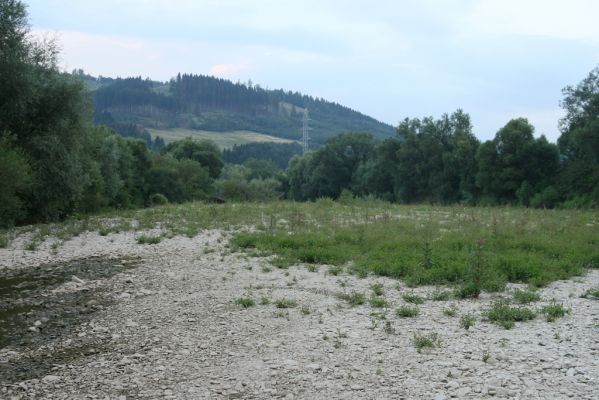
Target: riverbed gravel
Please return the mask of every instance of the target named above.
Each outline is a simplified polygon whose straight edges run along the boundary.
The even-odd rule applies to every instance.
[[[139,259],[138,266],[100,281],[86,282],[77,276],[56,290],[81,290],[87,285],[102,289],[101,295],[110,297],[109,305],[97,309],[66,334],[50,338],[37,348],[24,350],[15,345],[0,349],[0,368],[12,368],[25,358],[63,352],[86,341],[86,350],[38,376],[17,382],[0,382],[0,398],[11,399],[361,399],[599,399],[599,301],[580,297],[586,290],[599,287],[599,271],[593,270],[580,277],[554,283],[540,290],[542,300],[528,306],[534,310],[555,301],[571,312],[551,323],[541,315],[507,330],[485,319],[484,313],[498,297],[509,293],[483,294],[480,299],[435,301],[429,298],[442,289],[430,287],[407,288],[401,281],[375,276],[360,278],[322,265],[311,267],[300,265],[281,270],[271,265],[268,259],[229,251],[230,232],[209,229],[192,238],[177,236],[153,245],[136,243],[139,232],[112,233],[104,237],[90,231],[56,246],[48,239],[33,251],[25,250],[26,236],[16,238],[7,249],[0,249],[0,270],[35,268],[38,264],[67,262],[88,257],[104,257],[117,263],[127,257]],[[426,299],[415,318],[399,318],[395,309],[407,305],[404,294],[414,294]],[[414,338],[436,337],[433,347],[418,349]],[[460,323],[460,317],[470,312],[477,320],[467,331]],[[383,287],[382,301],[370,303],[375,283]],[[354,293],[364,293],[364,304],[353,305],[345,300]],[[445,315],[447,309],[455,309],[455,316]],[[42,334],[30,329],[22,335]]]

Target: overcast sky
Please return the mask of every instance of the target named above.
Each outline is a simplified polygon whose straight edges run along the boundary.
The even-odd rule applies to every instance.
[[[66,70],[81,68],[94,75],[113,76],[141,76],[164,81],[181,72],[215,75],[237,81],[251,80],[264,87],[297,91],[338,102],[395,126],[406,117],[440,116],[460,108],[471,114],[477,137],[487,140],[512,117],[527,117],[536,127],[536,135],[544,134],[554,142],[559,135],[557,123],[562,113],[559,104],[563,86],[579,83],[599,62],[599,0],[369,0],[170,0],[24,0],[29,6],[30,20],[34,33],[56,35],[62,48],[61,63]]]

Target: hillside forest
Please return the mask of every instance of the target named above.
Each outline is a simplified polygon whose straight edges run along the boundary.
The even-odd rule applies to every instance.
[[[599,66],[578,84],[564,88],[561,105],[567,114],[559,123],[561,135],[556,144],[535,135],[535,128],[523,117],[507,121],[492,140],[481,142],[475,134],[469,115],[460,110],[434,118],[406,118],[391,132],[383,124],[339,105],[291,92],[265,90],[256,85],[230,82],[214,78],[183,74],[164,84],[138,78],[91,80],[83,73],[68,74],[59,70],[57,43],[31,40],[25,5],[18,1],[1,1],[0,40],[0,226],[52,221],[108,209],[145,207],[168,202],[205,201],[263,201],[283,198],[299,201],[348,196],[371,197],[399,203],[419,203],[583,208],[599,206]],[[213,142],[188,139],[167,144],[146,134],[144,126],[189,126],[195,129],[259,129],[263,132],[294,132],[296,140],[304,106],[310,109],[318,147],[304,155],[297,144],[252,143],[221,151]],[[358,127],[355,132],[332,135],[328,125]]]

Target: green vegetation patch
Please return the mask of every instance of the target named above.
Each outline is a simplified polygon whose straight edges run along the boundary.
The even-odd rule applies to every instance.
[[[584,223],[594,218],[590,212],[521,209],[397,206],[374,201],[370,204],[366,201],[352,199],[349,205],[323,201],[299,206],[302,215],[283,229],[275,228],[260,232],[240,233],[232,241],[240,249],[256,248],[268,254],[276,254],[292,263],[327,264],[338,266],[349,265],[348,272],[362,277],[370,273],[402,279],[410,286],[427,285],[454,285],[459,288],[454,295],[459,298],[477,297],[480,291],[495,292],[504,290],[507,282],[525,283],[533,287],[541,287],[553,281],[580,275],[599,255],[599,247],[593,237],[599,233],[596,225]],[[534,301],[534,292],[517,293],[518,301]]]
[[[507,300],[503,299],[495,302],[492,306],[486,313],[486,317],[491,321],[507,329],[511,329],[515,324],[517,322],[532,320],[536,317],[536,313],[532,310],[528,308],[520,306],[516,307],[511,306]]]

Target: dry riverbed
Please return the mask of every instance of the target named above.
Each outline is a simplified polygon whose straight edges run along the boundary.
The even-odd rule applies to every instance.
[[[528,306],[537,310],[554,299],[572,312],[550,323],[542,315],[507,330],[484,319],[483,314],[500,294],[485,294],[478,300],[424,301],[416,318],[399,318],[396,309],[407,304],[403,296],[411,293],[426,299],[439,290],[431,287],[409,288],[395,280],[372,276],[362,279],[322,266],[315,268],[300,266],[282,270],[269,265],[268,260],[229,252],[227,231],[204,231],[192,239],[178,236],[153,245],[136,243],[140,233],[82,234],[57,247],[48,239],[36,251],[25,251],[27,236],[19,237],[0,253],[1,289],[0,399],[134,399],[138,398],[221,399],[446,399],[450,398],[599,399],[599,301],[579,297],[588,289],[599,287],[599,271],[595,270],[582,277],[554,283],[540,291],[542,300]],[[439,339],[432,348],[416,349],[415,339],[435,336]],[[460,317],[469,312],[477,318],[469,331],[460,326]],[[365,294],[365,304],[352,306],[345,298],[356,292]],[[369,304],[374,284],[382,284],[381,302]]]

